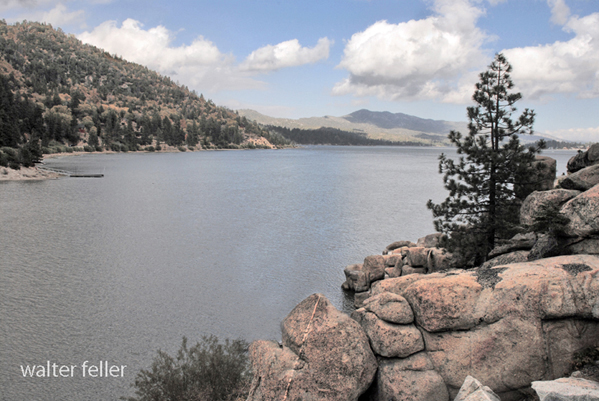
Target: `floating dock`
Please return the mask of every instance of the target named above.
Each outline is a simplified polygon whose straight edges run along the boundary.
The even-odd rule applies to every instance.
[[[100,178],[104,177],[104,174],[70,174],[69,178],[70,177],[75,178]]]

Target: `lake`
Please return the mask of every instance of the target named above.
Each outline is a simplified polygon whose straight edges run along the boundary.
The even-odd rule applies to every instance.
[[[296,304],[313,293],[324,293],[338,309],[349,311],[352,301],[341,290],[344,266],[362,261],[367,255],[378,254],[391,242],[405,239],[414,241],[434,231],[431,214],[424,205],[429,198],[439,203],[446,195],[438,169],[439,153],[456,154],[452,149],[405,147],[306,147],[301,149],[170,153],[93,154],[49,159],[46,165],[76,173],[103,173],[105,178],[63,178],[56,180],[0,183],[0,396],[2,400],[92,399],[111,400],[133,394],[130,386],[140,368],[148,368],[158,348],[173,353],[185,335],[192,344],[207,334],[231,338],[280,340],[280,322]],[[75,367],[71,378],[66,369],[63,377],[23,377],[22,367],[34,365],[48,367],[48,363]],[[126,366],[118,377],[81,377],[81,363]],[[575,151],[547,151],[543,154],[557,158],[560,174]]]

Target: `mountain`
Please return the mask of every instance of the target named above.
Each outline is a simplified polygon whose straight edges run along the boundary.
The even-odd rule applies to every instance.
[[[401,113],[377,112],[362,109],[345,116],[338,117],[328,116],[295,119],[275,118],[263,115],[253,110],[244,109],[237,112],[241,115],[265,125],[276,126],[292,129],[318,129],[323,127],[339,129],[347,132],[360,133],[371,139],[399,142],[415,142],[425,144],[448,144],[447,135],[451,130],[457,129],[466,132],[467,128],[467,123],[425,119]]]
[[[238,114],[260,123],[269,126],[312,131],[325,128],[331,128],[365,136],[369,139],[373,139],[385,141],[400,142],[412,144],[413,142],[431,145],[450,145],[447,136],[452,129],[468,134],[468,124],[464,122],[425,119],[402,113],[392,113],[387,111],[379,112],[362,109],[341,117],[328,116],[294,119],[269,117],[249,109],[238,110]],[[548,140],[558,139],[540,132],[533,135],[523,135],[519,137],[523,143],[532,143],[541,139]],[[311,131],[309,137],[314,136]]]
[[[402,113],[392,113],[387,111],[381,112],[375,112],[364,109],[362,109],[342,117],[346,120],[357,124],[370,124],[380,128],[387,129],[402,128],[429,134],[434,134],[447,135],[449,131],[457,129],[465,131],[466,123],[450,122],[439,120],[425,119]]]
[[[76,38],[46,24],[31,22],[8,25],[2,20],[0,24],[0,147],[21,148],[28,144],[27,152],[34,151],[39,144],[46,153],[74,146],[86,147],[86,150],[155,150],[158,146],[176,148],[233,148],[280,145],[289,143],[283,137],[271,134],[257,124],[226,108],[217,106],[210,100],[141,65],[129,62],[90,45],[85,45]],[[18,162],[19,155],[9,150],[0,152],[0,163]]]

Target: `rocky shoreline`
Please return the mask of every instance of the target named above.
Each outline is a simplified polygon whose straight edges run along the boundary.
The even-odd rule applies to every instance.
[[[289,400],[447,401],[452,400],[599,400],[599,383],[588,379],[598,380],[599,360],[591,362],[590,371],[574,373],[570,378],[558,379],[571,373],[577,353],[599,349],[599,143],[573,157],[568,165],[570,174],[554,186],[555,172],[551,160],[544,160],[550,167],[544,185],[522,200],[520,220],[528,230],[497,246],[486,263],[476,268],[463,269],[449,252],[439,247],[442,236],[434,233],[415,242],[399,241],[391,244],[379,255],[367,256],[363,263],[346,267],[343,289],[354,293],[356,310],[349,317],[336,310],[323,294],[315,294],[300,303],[282,323],[283,342],[255,341],[250,348],[254,377],[248,401]],[[534,232],[529,224],[548,206],[567,218],[560,231]],[[586,398],[567,398],[564,393],[579,394]]]

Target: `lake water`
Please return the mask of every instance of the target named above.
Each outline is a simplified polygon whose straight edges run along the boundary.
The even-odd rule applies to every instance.
[[[325,294],[340,310],[349,310],[352,301],[342,293],[343,268],[372,254],[379,254],[387,244],[400,239],[414,240],[433,232],[432,218],[424,203],[430,198],[438,202],[446,196],[438,170],[439,153],[456,154],[448,149],[385,147],[309,147],[283,150],[224,151],[166,154],[105,154],[49,159],[48,166],[79,173],[104,173],[104,178],[67,178],[45,181],[0,183],[0,400],[113,400],[133,394],[130,386],[140,368],[148,368],[157,348],[173,353],[185,335],[193,344],[203,335],[214,334],[222,338],[280,339],[280,322],[302,299],[316,292]],[[48,364],[75,366],[72,377],[23,377],[21,366]],[[90,365],[126,365],[123,377],[81,377],[81,365],[85,360]],[[557,158],[560,174],[573,151],[548,151],[544,154]]]

